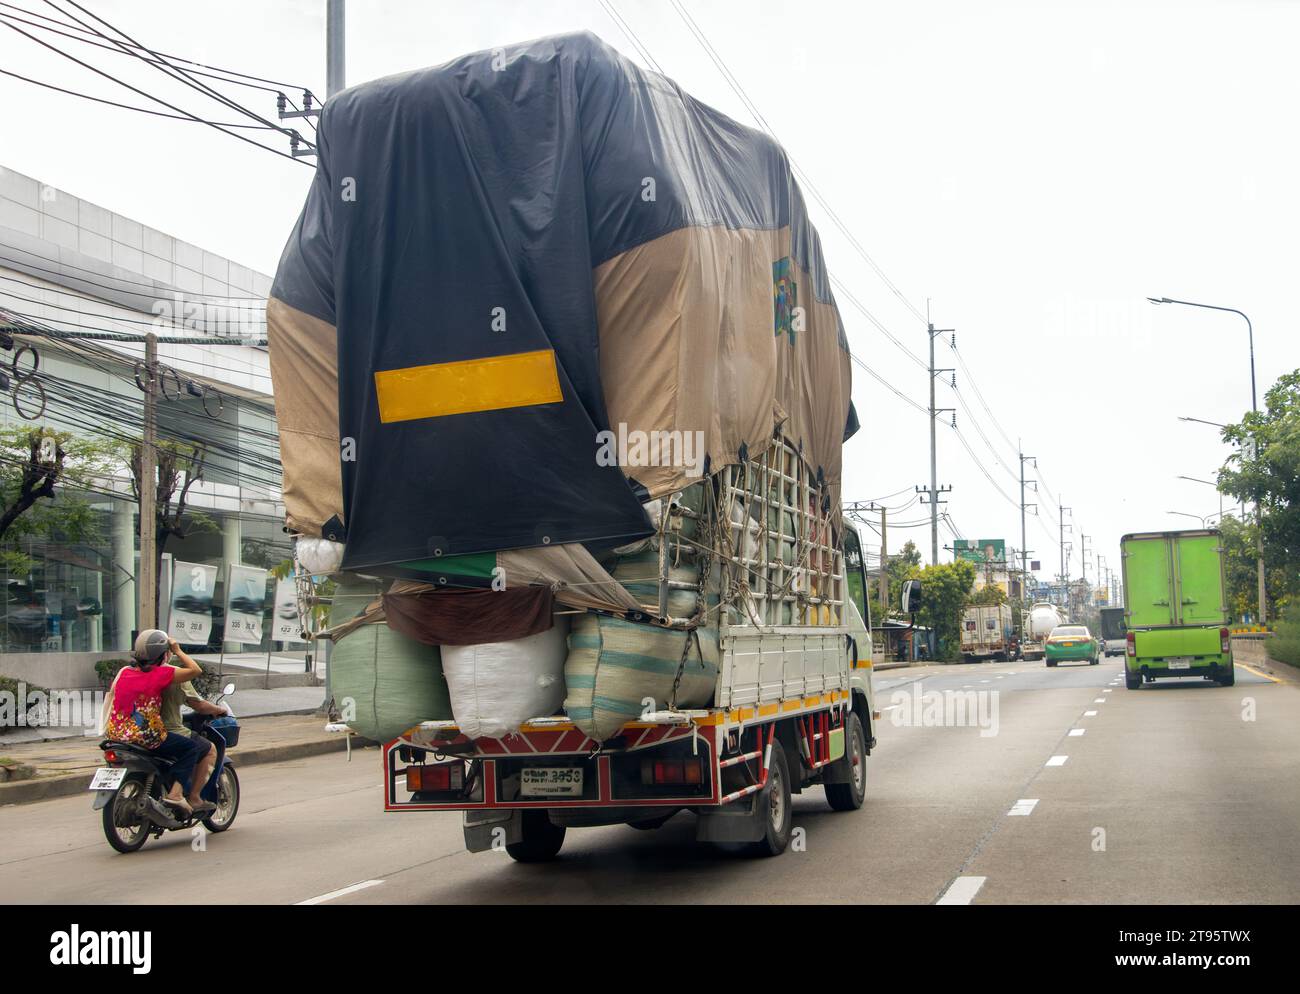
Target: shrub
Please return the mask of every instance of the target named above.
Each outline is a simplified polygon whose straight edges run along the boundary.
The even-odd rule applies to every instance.
[[[1300,610],[1293,606],[1276,624],[1274,637],[1265,642],[1268,655],[1275,660],[1295,666],[1300,666]]]

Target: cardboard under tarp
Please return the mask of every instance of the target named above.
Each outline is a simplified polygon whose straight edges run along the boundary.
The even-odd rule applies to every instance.
[[[641,501],[762,451],[777,430],[799,447],[811,471],[826,481],[826,503],[838,508],[841,443],[857,427],[850,400],[850,360],[817,241],[783,151],[772,140],[699,103],[662,76],[644,71],[590,34],[575,33],[469,55],[443,66],[380,79],[345,91],[326,102],[319,126],[317,175],[277,273],[267,317],[291,529],[346,536],[345,568],[404,575],[404,562],[514,550],[619,544],[651,533]],[[337,394],[319,388],[330,373],[330,332],[336,335]],[[593,601],[618,600],[598,575]]]

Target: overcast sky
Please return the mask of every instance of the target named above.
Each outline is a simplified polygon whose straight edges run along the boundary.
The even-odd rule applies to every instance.
[[[1145,296],[1166,296],[1240,308],[1254,321],[1259,398],[1278,375],[1300,364],[1293,316],[1300,251],[1297,193],[1300,5],[1283,2],[902,2],[719,2],[690,4],[696,22],[795,160],[911,306],[957,334],[957,346],[1002,429],[994,425],[961,371],[956,383],[972,419],[942,378],[937,405],[958,408],[957,423],[979,466],[941,415],[938,433],[939,482],[953,487],[948,506],[964,537],[1020,539],[1015,440],[1037,458],[1053,497],[1074,509],[1072,575],[1079,576],[1079,534],[1115,567],[1124,532],[1194,525],[1169,509],[1205,515],[1220,509],[1214,489],[1175,479],[1180,474],[1210,479],[1225,453],[1214,428],[1177,421],[1178,414],[1220,422],[1238,419],[1251,402],[1246,324],[1234,315],[1146,303]],[[0,163],[270,274],[302,202],[312,171],[202,126],[103,107],[0,76]],[[585,27],[645,64],[599,1],[353,2],[348,11],[347,77],[350,84],[538,36]],[[324,1],[81,2],[152,49],[324,91]],[[845,499],[870,500],[929,482],[928,419],[856,368],[854,397],[866,430],[846,446]],[[696,96],[751,126],[754,121],[667,0],[611,0],[663,71]],[[831,271],[888,330],[920,356],[927,350],[925,328],[814,202],[809,204]],[[0,29],[0,68],[125,103],[146,101],[8,30]],[[841,296],[840,309],[854,353],[915,401],[927,400],[927,375]],[[232,114],[133,60],[42,34],[74,54],[190,110],[227,122]],[[1040,497],[1041,519],[1029,521],[1028,543],[1046,575],[1058,572],[1056,504]],[[225,88],[252,109],[274,116],[272,94]],[[929,526],[891,531],[891,550],[910,537],[929,555]],[[938,343],[938,366],[955,366],[946,337]],[[898,524],[922,520],[925,508],[900,508]],[[20,6],[53,15],[39,0],[15,0]]]

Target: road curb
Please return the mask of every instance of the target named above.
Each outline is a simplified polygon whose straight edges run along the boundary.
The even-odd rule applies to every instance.
[[[11,782],[0,784],[0,806],[29,803],[85,793],[90,777],[86,771]],[[267,763],[282,762],[346,750],[348,735],[338,734],[325,739],[231,751],[231,758],[236,768]],[[353,736],[353,749],[374,745],[368,740]]]

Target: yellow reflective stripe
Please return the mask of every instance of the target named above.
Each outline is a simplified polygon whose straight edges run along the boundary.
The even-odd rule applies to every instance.
[[[374,373],[381,422],[387,423],[561,402],[563,398],[553,349],[380,371]]]

